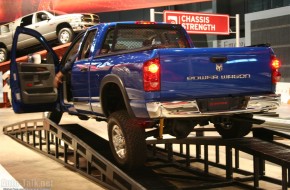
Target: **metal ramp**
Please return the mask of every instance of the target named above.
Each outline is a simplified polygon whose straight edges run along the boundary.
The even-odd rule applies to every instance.
[[[290,185],[290,175],[289,171],[290,167],[290,147],[289,145],[276,142],[275,139],[285,139],[290,140],[290,135],[270,129],[261,127],[257,128],[253,128],[253,137],[247,137],[235,139],[222,139],[219,137],[203,137],[205,131],[197,131],[200,137],[189,138],[180,140],[176,139],[162,140],[155,140],[147,141],[148,144],[153,144],[154,148],[158,144],[164,144],[164,149],[168,160],[173,160],[173,156],[182,158],[177,161],[184,164],[187,166],[191,166],[198,162],[203,163],[204,168],[203,169],[204,174],[210,174],[209,167],[211,166],[224,169],[226,173],[225,177],[226,181],[207,186],[207,188],[216,187],[222,187],[227,185],[235,185],[247,188],[259,189],[259,181],[264,181],[282,186],[281,189],[286,190]],[[253,156],[253,167],[252,172],[240,169],[240,152],[242,152]],[[282,175],[282,179],[273,178],[266,175],[266,161],[281,167]],[[211,146],[215,147],[215,161],[209,161],[209,147]],[[225,147],[225,164],[223,165],[220,161],[220,148]],[[190,146],[194,146],[196,146],[196,157],[192,157]],[[173,150],[174,145],[180,146],[179,151]],[[234,174],[240,174],[245,176],[234,177]],[[203,159],[201,155],[202,146],[203,148]],[[247,185],[251,182],[251,186]]]
[[[4,133],[21,143],[55,160],[69,168],[76,171],[108,189],[118,189],[133,190],[148,189],[152,190],[199,189],[207,189],[221,187],[232,187],[236,186],[246,189],[260,189],[259,181],[263,180],[274,184],[278,184],[283,190],[289,188],[290,146],[275,142],[276,137],[290,140],[290,136],[279,132],[263,128],[254,128],[253,133],[254,137],[226,140],[219,137],[211,136],[203,136],[207,131],[211,131],[214,129],[195,129],[196,136],[184,139],[177,139],[147,140],[149,157],[144,167],[134,171],[127,171],[117,167],[110,150],[108,141],[100,137],[94,133],[77,124],[72,124],[58,125],[45,118],[36,120],[28,120],[6,126],[3,129]],[[266,161],[276,164],[282,168],[282,179],[273,178],[266,176],[266,169],[265,165]],[[248,171],[240,169],[240,151],[253,156],[253,166],[252,171]],[[212,167],[220,169],[225,173],[225,176],[211,172]],[[214,148],[215,158],[213,161],[209,159],[209,152],[210,148]],[[225,149],[225,164],[220,160],[221,149]],[[196,168],[197,163],[202,167]]]
[[[134,180],[123,171],[115,166],[108,142],[95,134],[76,124],[71,124],[59,126],[47,119],[40,119],[36,120],[28,120],[3,127],[4,134],[8,135],[19,142],[55,160],[69,168],[78,172],[108,189],[125,189],[136,190],[147,189],[138,182]],[[148,170],[146,175],[151,178],[148,180],[158,179],[158,176]],[[151,182],[153,189],[159,189],[154,187],[154,183]],[[158,187],[163,183],[159,180]]]

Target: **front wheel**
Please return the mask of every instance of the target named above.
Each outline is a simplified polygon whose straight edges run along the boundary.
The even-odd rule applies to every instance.
[[[251,122],[244,120],[231,120],[231,119],[227,122],[215,123],[214,126],[219,134],[225,139],[234,138],[241,138],[245,136],[250,133],[253,124]],[[247,118],[251,118],[254,116],[251,114],[243,114],[242,117]]]
[[[137,168],[141,166],[145,163],[146,159],[146,153],[147,149],[146,146],[145,133],[145,129],[141,127],[138,123],[136,119],[130,117],[126,110],[120,110],[122,111],[117,111],[111,114],[108,120],[108,128],[109,142],[113,155],[115,159],[119,165],[128,169],[132,169]]]
[[[4,48],[0,48],[0,63],[6,61],[8,58],[8,51]]]
[[[63,28],[59,31],[58,35],[58,39],[59,43],[63,44],[71,42],[73,38],[73,33],[72,29],[68,28]]]

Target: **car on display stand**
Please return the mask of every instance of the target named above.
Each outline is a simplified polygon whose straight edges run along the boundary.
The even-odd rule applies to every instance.
[[[72,41],[75,34],[88,28],[99,23],[100,21],[98,15],[89,13],[85,13],[77,14],[79,13],[69,14],[58,11],[39,11],[19,18],[14,21],[0,26],[0,62],[8,61],[9,57],[9,51],[11,50],[14,33],[17,26],[29,28],[33,29],[41,33],[45,39],[49,41],[57,39],[59,44],[64,44]],[[38,41],[28,36],[23,35],[21,39],[18,40],[18,51],[39,44]]]

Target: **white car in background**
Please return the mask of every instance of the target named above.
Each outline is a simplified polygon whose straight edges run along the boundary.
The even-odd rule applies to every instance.
[[[11,50],[14,32],[16,27],[19,26],[30,28],[35,30],[42,34],[45,38],[49,41],[57,39],[60,44],[64,44],[70,42],[73,38],[75,34],[79,32],[84,30],[89,27],[98,24],[100,21],[98,15],[90,13],[82,13],[68,14],[63,12],[57,11],[39,11],[19,18],[14,21],[0,26],[0,62],[6,61],[9,57],[9,51]],[[17,45],[18,49],[24,49],[36,45],[37,41],[25,35],[23,35],[19,40]]]

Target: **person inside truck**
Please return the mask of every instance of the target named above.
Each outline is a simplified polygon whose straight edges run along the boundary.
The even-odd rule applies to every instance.
[[[62,83],[63,76],[69,72],[70,71],[71,71],[73,64],[75,61],[78,55],[76,52],[75,54],[74,54],[70,57],[62,68],[55,76],[53,84],[55,88],[58,88],[59,84]],[[101,50],[100,51],[100,55],[102,55],[108,53],[110,51],[110,47],[109,44],[103,44],[103,46]]]
[[[106,54],[110,51],[110,47],[109,44],[105,43],[104,45],[103,43],[103,46],[100,52],[100,55]]]
[[[62,82],[63,76],[67,73],[72,69],[72,66],[76,59],[78,55],[79,54],[74,54],[65,64],[59,72],[58,70],[58,72],[55,76],[54,80],[53,85],[55,88],[58,88],[59,84],[63,83]]]

